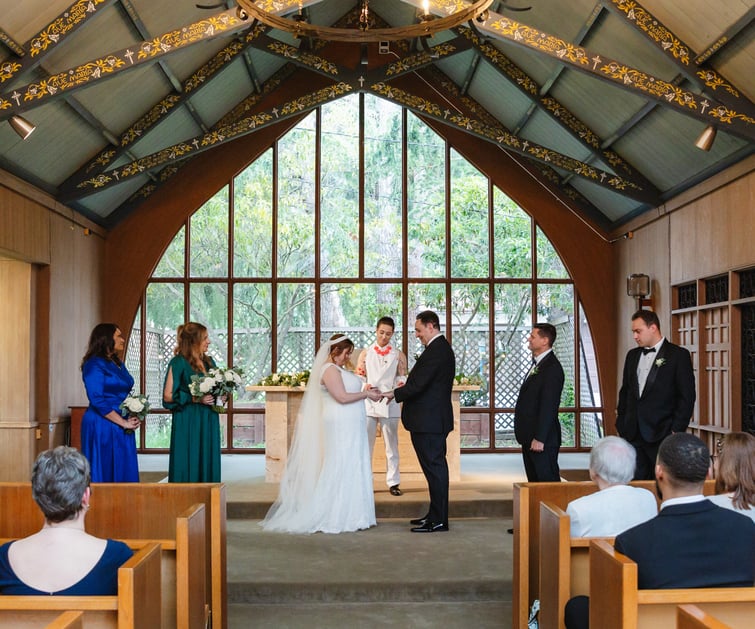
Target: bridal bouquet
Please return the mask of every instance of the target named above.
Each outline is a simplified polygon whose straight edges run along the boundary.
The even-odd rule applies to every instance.
[[[230,396],[242,385],[243,379],[243,369],[236,367],[224,369],[222,368],[210,368],[206,374],[196,375],[192,375],[189,387],[192,397],[197,398],[201,398],[208,394],[213,396],[215,403],[211,408],[217,412],[222,412],[224,409],[224,401]]]
[[[120,405],[119,409],[124,417],[134,416],[140,421],[144,421],[149,412],[151,407],[149,402],[148,395],[142,394],[129,394]],[[133,429],[123,429],[128,434],[133,434]]]

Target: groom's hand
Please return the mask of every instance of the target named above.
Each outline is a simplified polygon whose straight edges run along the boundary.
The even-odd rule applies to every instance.
[[[383,392],[383,398],[388,400],[389,401],[393,400],[394,398],[394,394],[393,390],[391,390]]]

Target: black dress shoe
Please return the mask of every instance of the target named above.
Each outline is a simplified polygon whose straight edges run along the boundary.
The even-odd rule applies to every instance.
[[[425,517],[410,520],[410,524],[413,525],[418,526],[422,526],[426,524],[428,520],[428,516],[423,516]]]
[[[442,523],[433,523],[428,521],[423,525],[419,526],[409,529],[413,532],[429,533],[436,532],[448,531],[449,529],[448,524]]]
[[[403,493],[398,485],[395,485],[390,487],[389,491],[390,491],[391,495],[396,496],[401,496],[402,494]]]

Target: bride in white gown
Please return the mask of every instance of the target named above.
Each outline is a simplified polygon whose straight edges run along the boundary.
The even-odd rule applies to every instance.
[[[315,359],[299,413],[278,497],[261,523],[266,530],[293,533],[337,533],[366,529],[376,524],[371,464],[365,426],[366,419],[364,399],[379,400],[382,395],[378,389],[362,390],[362,380],[343,368],[353,352],[354,343],[343,335],[336,335],[322,345]]]

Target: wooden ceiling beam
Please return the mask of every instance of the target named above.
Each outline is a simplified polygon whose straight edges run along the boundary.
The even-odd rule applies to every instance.
[[[604,9],[602,5],[598,2],[593,8],[590,14],[583,24],[573,43],[577,45],[582,45],[593,28]],[[559,79],[566,67],[563,65],[559,64],[548,79],[544,82],[539,91],[540,96],[547,95]],[[530,117],[536,110],[531,107],[514,127],[518,131],[522,130],[529,121]]]
[[[649,190],[619,175],[605,171],[512,134],[500,124],[496,125],[450,110],[447,103],[443,100],[431,101],[396,85],[391,81],[368,85],[366,89],[377,96],[409,109],[419,115],[432,118],[453,128],[458,129],[475,136],[503,149],[523,156],[535,161],[569,172],[594,184],[620,194],[648,204],[655,204],[658,198],[654,190]],[[405,83],[409,77],[403,77]]]
[[[152,39],[152,36],[130,0],[120,0],[120,3],[124,10],[130,22],[143,41],[148,41]],[[180,93],[183,89],[180,81],[164,59],[158,60],[157,65],[170,83],[174,91]],[[183,100],[182,105],[187,111],[197,126],[199,130],[206,134],[208,127],[189,100]]]
[[[485,61],[522,93],[533,102],[528,111],[541,110],[566,131],[588,151],[598,154],[602,160],[628,180],[647,190],[657,192],[655,186],[644,176],[615,152],[603,147],[600,137],[556,99],[548,95],[541,96],[541,89],[537,82],[528,75],[496,47],[484,41],[471,29],[461,28],[458,32],[470,40]],[[518,126],[511,131],[517,136],[522,126]]]
[[[738,20],[733,24],[707,48],[695,57],[694,63],[699,66],[711,60],[711,58],[721,52],[725,47],[733,42],[740,34],[745,29],[755,20],[755,4]]]
[[[70,200],[83,198],[147,173],[158,171],[168,166],[220,145],[315,108],[325,103],[355,91],[354,85],[341,81],[291,99],[280,104],[250,113],[237,121],[215,126],[210,132],[178,143],[124,165],[104,172],[80,182],[70,196],[61,198],[64,203]]]
[[[13,61],[7,60],[0,64],[0,86],[21,74],[36,67],[44,60],[46,56],[59,48],[71,34],[88,23],[116,0],[77,0],[21,47],[9,37],[2,41],[20,57],[20,61]],[[0,110],[4,107],[0,99]]]
[[[5,120],[16,114],[42,105],[53,99],[112,77],[119,73],[154,63],[162,57],[176,52],[194,44],[230,34],[249,27],[250,23],[237,17],[235,10],[229,10],[180,28],[175,29],[152,39],[109,54],[55,74],[43,81],[31,83],[19,88],[0,94],[0,120]]]
[[[694,61],[696,53],[657,18],[643,7],[635,0],[602,0],[607,9],[624,20],[627,25],[644,36],[651,43],[698,89],[707,94],[710,99],[715,99],[722,104],[755,120],[755,105],[738,90],[733,84],[707,64],[696,65]]]
[[[480,31],[489,36],[549,57],[578,71],[584,73],[642,97],[655,100],[666,107],[749,141],[755,141],[755,118],[682,88],[616,60],[607,58],[555,36],[506,17],[491,14],[490,19],[477,27]]]
[[[60,194],[69,198],[81,181],[99,174],[128,150],[130,146],[152,130],[181,104],[208,85],[211,79],[224,69],[240,55],[247,51],[256,37],[265,32],[266,27],[259,25],[246,33],[243,38],[234,40],[200,68],[182,84],[179,92],[168,95],[151,108],[147,113],[136,121],[123,133],[115,146],[106,147],[69,177],[60,187]]]

